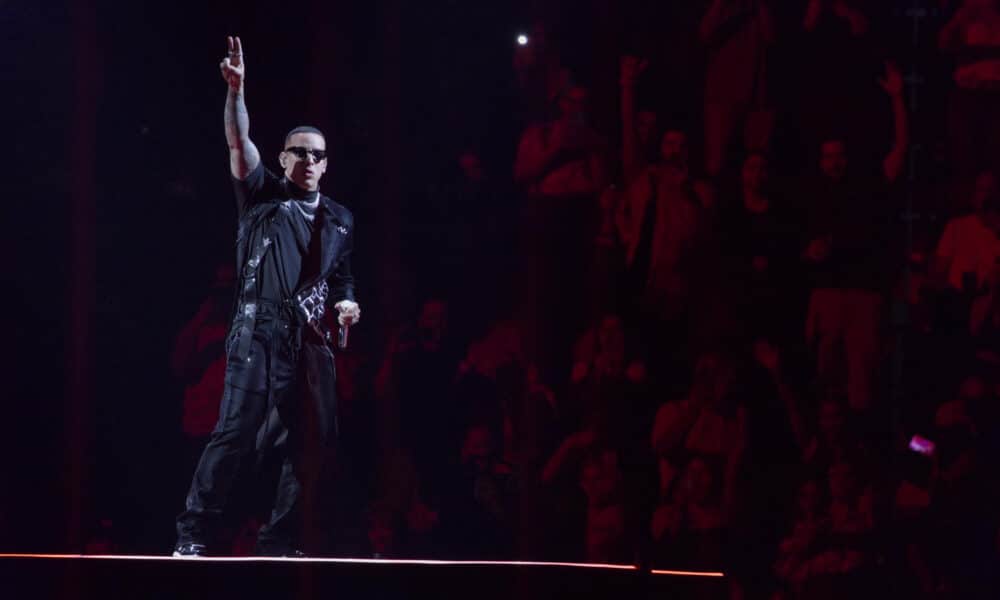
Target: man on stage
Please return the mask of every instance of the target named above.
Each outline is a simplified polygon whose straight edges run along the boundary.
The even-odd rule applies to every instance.
[[[322,317],[327,301],[334,304],[343,333],[360,318],[349,261],[353,239],[353,216],[346,208],[319,194],[319,181],[328,166],[324,134],[312,127],[297,127],[287,134],[279,160],[284,175],[280,178],[263,166],[258,150],[248,137],[249,123],[244,97],[245,66],[240,39],[229,37],[227,57],[219,65],[229,89],[225,109],[225,126],[239,217],[237,239],[238,287],[236,309],[226,343],[227,363],[219,419],[198,464],[186,500],[186,509],[177,519],[178,538],[173,556],[203,556],[209,553],[225,513],[231,508],[236,477],[248,466],[258,464],[258,453],[280,450],[281,468],[274,503],[268,522],[259,529],[256,554],[268,556],[302,556],[297,544],[302,508],[304,467],[316,467],[317,459],[303,460],[307,441],[326,443],[336,435],[335,372]]]

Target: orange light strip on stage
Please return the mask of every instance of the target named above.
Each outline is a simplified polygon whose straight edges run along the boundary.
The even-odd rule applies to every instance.
[[[411,559],[373,559],[351,558],[298,558],[276,557],[177,557],[158,555],[95,555],[73,554],[0,554],[0,558],[64,559],[113,560],[175,561],[244,562],[278,561],[344,564],[428,565],[461,566],[526,566],[587,568],[634,571],[639,569],[634,565],[589,563],[525,561],[494,561]]]
[[[718,578],[726,576],[721,572],[711,572],[689,571],[668,570],[658,569],[654,569],[650,572],[655,575],[689,576],[690,577],[709,577]]]
[[[433,566],[511,566],[583,568],[613,570],[638,571],[636,565],[564,562],[520,561],[478,561],[415,559],[374,559],[352,558],[297,558],[275,557],[176,557],[160,555],[107,555],[0,553],[0,559],[75,559],[98,560],[120,560],[210,562],[280,562],[342,564],[428,565]],[[726,576],[721,572],[712,572],[654,569],[649,572],[655,575],[720,578]]]

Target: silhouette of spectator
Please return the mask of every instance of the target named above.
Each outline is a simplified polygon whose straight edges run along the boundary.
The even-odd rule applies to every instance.
[[[878,126],[881,117],[876,88],[870,84],[879,74],[881,52],[877,49],[878,39],[873,35],[871,21],[864,11],[869,8],[857,0],[808,0],[802,23],[803,35],[789,51],[795,55],[788,57],[796,63],[788,76],[794,80],[788,83],[794,87],[789,91],[796,99],[791,109],[796,116],[797,136],[804,144],[803,149],[809,150],[835,130],[853,141],[860,151],[878,147],[881,130]]]
[[[552,108],[559,96],[572,85],[571,76],[568,69],[564,67],[555,44],[544,24],[540,22],[535,22],[527,35],[526,43],[517,45],[513,54],[513,68],[517,85],[521,95],[522,111],[529,120],[544,119],[550,116]]]
[[[626,347],[626,334],[622,319],[616,315],[606,315],[583,334],[575,346],[573,367],[570,377],[570,398],[561,414],[572,430],[590,429],[598,432],[620,448],[636,441],[636,436],[644,435],[651,425],[655,410],[646,405],[643,389],[647,383],[647,370],[644,361],[629,354]]]
[[[689,150],[687,137],[682,131],[668,130],[662,137],[660,148],[661,161],[646,168],[631,184],[621,205],[620,234],[625,250],[626,283],[634,305],[630,313],[637,315],[642,329],[650,338],[651,352],[677,358],[683,355],[689,336],[687,317],[697,290],[696,280],[704,266],[701,261],[708,227],[705,207],[714,201],[710,189],[703,182],[692,179],[689,173]]]
[[[512,300],[513,257],[511,251],[511,227],[516,224],[511,205],[512,190],[507,182],[499,181],[486,166],[479,151],[472,148],[465,148],[454,157],[454,163],[429,187],[426,202],[414,203],[408,219],[418,235],[410,247],[431,258],[433,267],[420,274],[421,285],[436,290],[453,302],[452,312],[457,324],[469,323],[476,327],[485,325],[484,316],[489,319]]]
[[[598,202],[599,212],[593,251],[593,263],[585,294],[588,300],[588,315],[597,315],[621,310],[625,302],[624,281],[624,249],[620,235],[621,227],[618,221],[622,213],[621,205],[625,200],[624,190],[619,186],[611,184],[600,194]]]
[[[553,120],[534,123],[528,126],[521,136],[514,167],[514,178],[517,183],[526,187],[530,197],[538,201],[549,199],[592,197],[603,188],[601,184],[604,180],[604,170],[600,153],[604,142],[593,128],[589,125],[587,111],[587,89],[575,85],[558,96],[558,115]]]
[[[649,174],[663,175],[662,171],[678,171],[691,188],[699,204],[706,207],[712,205],[714,199],[711,187],[704,181],[691,175],[689,141],[687,133],[675,123],[660,125],[660,120],[654,111],[638,109],[637,88],[641,77],[649,65],[648,60],[624,54],[620,59],[620,82],[621,94],[620,101],[622,137],[622,180],[627,187]],[[640,219],[641,215],[632,214],[633,219]],[[654,169],[661,166],[669,169]]]
[[[514,536],[517,531],[517,483],[512,467],[502,461],[493,432],[489,426],[473,424],[467,428],[460,453],[459,469],[454,473],[442,515],[442,525],[449,539],[449,550],[456,557],[466,559],[512,559],[514,548]]]
[[[172,374],[184,385],[184,394],[182,418],[182,429],[191,464],[195,463],[218,418],[219,403],[222,396],[223,380],[225,368],[225,344],[227,339],[230,315],[233,305],[233,285],[236,269],[230,264],[226,263],[217,267],[208,295],[201,304],[196,314],[183,326],[174,343],[170,361]]]
[[[494,323],[483,338],[470,343],[465,356],[459,364],[455,384],[455,392],[462,421],[466,425],[471,423],[488,424],[498,436],[502,436],[506,423],[513,418],[511,401],[520,395],[518,391],[526,388],[529,366],[524,353],[520,328],[516,322],[507,320]]]
[[[990,172],[982,172],[977,177],[971,204],[974,212],[970,214],[952,218],[947,223],[939,241],[936,254],[939,264],[935,270],[938,277],[943,277],[947,286],[956,291],[963,291],[971,281],[973,289],[980,289],[986,285],[995,267],[996,260],[1000,257],[1000,190],[996,176]]]
[[[922,590],[951,594],[955,597],[978,597],[974,594],[988,588],[985,579],[992,568],[989,563],[998,520],[997,505],[997,479],[989,474],[996,459],[997,405],[989,380],[974,374],[963,377],[958,387],[956,396],[937,407],[932,424],[921,431],[933,446],[922,457],[906,449],[901,461],[907,468],[902,475],[896,498],[897,507],[906,519],[898,529],[905,539],[908,567],[918,576]]]
[[[892,239],[892,197],[886,186],[894,182],[900,173],[908,141],[905,109],[902,99],[902,76],[894,66],[886,64],[887,75],[881,84],[892,100],[896,134],[892,148],[883,161],[879,177],[873,179],[849,170],[848,148],[844,141],[835,139],[826,140],[821,146],[820,177],[806,187],[802,196],[805,212],[805,240],[803,256],[812,287],[806,325],[806,340],[817,349],[817,373],[828,381],[846,380],[851,409],[862,411],[871,408],[876,368],[880,355],[883,297],[893,280],[892,263],[895,257],[887,249],[887,239]]]
[[[414,324],[405,326],[395,334],[377,376],[380,394],[396,406],[393,414],[398,415],[399,443],[402,450],[410,457],[420,483],[423,498],[432,504],[437,502],[449,476],[447,465],[453,464],[453,457],[460,444],[463,424],[460,408],[455,403],[452,386],[460,358],[449,336],[448,317],[448,305],[440,299],[431,299],[424,302]]]
[[[514,165],[514,181],[527,191],[526,215],[522,221],[527,281],[523,284],[528,348],[534,361],[542,370],[544,379],[549,379],[549,375],[561,372],[559,342],[570,337],[583,320],[588,301],[584,296],[593,249],[598,213],[598,196],[607,185],[603,162],[604,141],[590,125],[587,112],[587,90],[575,85],[564,91],[558,99],[559,115],[554,120],[529,125],[521,136]]]
[[[875,519],[873,490],[857,467],[849,462],[837,462],[829,467],[826,478],[827,490],[830,500],[826,518],[829,525],[823,533],[804,564],[800,569],[800,577],[805,580],[802,587],[804,598],[820,598],[862,597],[871,589],[874,582],[873,572],[878,556],[875,544]]]
[[[960,330],[969,335],[975,323],[982,322],[990,304],[992,291],[997,287],[1000,256],[1000,189],[995,175],[985,171],[977,177],[972,202],[974,213],[952,218],[947,223],[936,248],[935,259],[931,266],[931,284],[941,290],[938,300],[940,325],[949,330]]]
[[[381,457],[377,496],[371,507],[368,534],[371,553],[405,556],[424,556],[431,557],[439,555],[444,547],[439,510],[426,502],[421,490],[421,482],[408,455],[398,449],[390,449],[388,455]]]
[[[549,492],[553,502],[550,519],[553,526],[551,531],[560,537],[564,544],[556,549],[568,557],[574,557],[592,562],[630,564],[634,555],[634,535],[631,531],[619,454],[599,440],[596,432],[584,430],[568,436],[552,456],[542,473],[542,482],[558,488]],[[565,487],[566,475],[577,472],[576,489],[571,491]],[[558,487],[561,479],[564,486]]]
[[[980,364],[994,368],[1000,367],[1000,289],[995,278],[988,292],[982,300],[974,303],[970,324],[976,361]]]
[[[776,346],[763,337],[753,342],[752,357],[756,364],[745,364],[736,378],[730,394],[740,399],[745,411],[745,441],[732,477],[730,497],[738,498],[729,509],[727,520],[728,528],[724,566],[732,584],[748,597],[764,597],[774,586],[773,578],[768,576],[774,551],[786,525],[785,521],[794,491],[790,486],[800,471],[801,449],[806,443],[798,397],[794,389],[788,362]]]
[[[782,540],[775,569],[783,585],[778,597],[792,600],[868,597],[877,581],[874,571],[880,558],[875,542],[875,520],[873,491],[856,466],[847,462],[839,462],[830,466],[825,477],[825,486],[809,479],[799,490],[796,521],[789,535]]]
[[[731,357],[718,353],[708,353],[701,356],[697,363],[690,391],[684,399],[667,402],[658,410],[652,431],[652,448],[658,459],[659,488],[658,493],[661,506],[673,502],[673,492],[687,465],[695,456],[704,459],[704,465],[712,469],[711,480],[720,490],[717,501],[728,522],[736,507],[737,479],[738,469],[745,449],[747,426],[747,413],[738,396],[737,368]],[[666,516],[658,508],[653,517],[654,524],[662,524]]]
[[[1000,164],[1000,75],[1000,5],[994,0],[964,0],[959,8],[940,32],[938,40],[940,48],[954,56],[955,68],[952,74],[954,85],[950,94],[948,110],[948,130],[951,149],[951,167],[960,179],[967,179],[984,169],[996,169]]]
[[[657,113],[651,110],[638,108],[637,89],[641,76],[648,67],[648,60],[626,55],[620,58],[620,83],[621,92],[620,105],[622,124],[622,180],[626,187],[643,173],[649,165],[657,162],[659,153],[658,125],[659,121]]]
[[[637,116],[641,132],[647,119],[651,127],[647,158],[651,163],[656,161],[660,132],[656,123],[665,121],[682,123],[685,130],[700,125],[703,85],[704,63],[699,36],[699,24],[705,12],[706,2],[661,2],[633,4],[625,11],[626,35],[623,43],[629,55],[642,56],[650,59],[649,75],[638,88],[641,99]]]
[[[711,467],[706,457],[696,455],[690,459],[674,488],[669,501],[656,509],[651,524],[651,535],[657,549],[654,559],[659,566],[676,565],[680,567],[696,569],[714,569],[723,563],[723,553],[728,516],[723,505],[723,486],[718,477],[720,469]]]
[[[800,218],[775,190],[768,156],[755,152],[747,155],[742,164],[738,186],[723,194],[719,204],[722,257],[721,277],[724,281],[719,298],[728,305],[729,317],[727,324],[736,329],[740,339],[749,340],[765,335],[784,343],[797,338],[796,315],[804,315],[804,302],[798,256],[798,235]],[[792,327],[796,328],[796,337],[792,338]]]
[[[656,384],[650,380],[646,363],[641,356],[637,356],[634,346],[627,343],[623,320],[616,315],[606,315],[585,332],[574,347],[574,365],[570,375],[570,386],[561,403],[559,415],[569,430],[593,430],[604,444],[618,452],[629,517],[635,524],[629,526],[643,529],[655,505],[656,477],[656,462],[647,441],[658,407],[655,394]]]
[[[775,114],[770,98],[768,55],[775,38],[775,30],[767,0],[712,0],[700,23],[699,35],[708,55],[705,79],[704,114],[705,172],[712,177],[718,176],[723,170],[735,134],[740,133],[744,139],[743,148],[760,152],[768,147],[774,125]]]
[[[794,518],[790,529],[787,534],[780,542],[774,569],[781,583],[779,598],[791,600],[804,597],[803,587],[810,574],[807,565],[809,559],[822,536],[829,528],[829,519],[825,495],[826,487],[814,479],[806,479],[799,487],[796,498]]]
[[[803,447],[802,463],[810,474],[817,475],[824,472],[833,464],[837,462],[862,460],[868,457],[868,450],[853,426],[852,417],[846,410],[844,400],[830,389],[819,404],[815,431]]]

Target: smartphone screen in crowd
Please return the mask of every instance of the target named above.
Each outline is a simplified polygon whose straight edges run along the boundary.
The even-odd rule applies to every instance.
[[[928,456],[933,455],[935,450],[935,443],[918,435],[914,435],[910,440],[909,447],[912,451]]]

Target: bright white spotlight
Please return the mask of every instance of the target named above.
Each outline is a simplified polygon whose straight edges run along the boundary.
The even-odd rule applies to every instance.
[[[518,45],[522,46],[526,46],[528,43],[528,36],[524,34],[519,34],[516,39]]]

